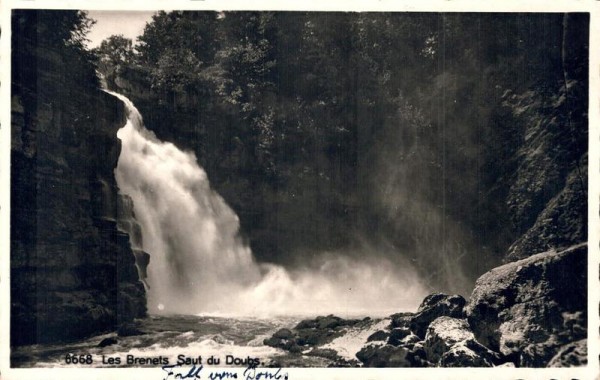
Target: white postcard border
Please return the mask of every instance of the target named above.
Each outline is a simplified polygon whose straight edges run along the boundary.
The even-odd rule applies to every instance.
[[[0,377],[6,379],[162,379],[165,373],[159,368],[78,368],[10,369],[9,329],[10,291],[9,245],[10,207],[10,73],[10,10],[19,8],[109,10],[194,10],[299,10],[335,11],[486,12],[590,12],[589,142],[588,257],[588,366],[579,368],[492,368],[488,369],[468,368],[455,369],[445,368],[394,368],[378,369],[372,368],[286,369],[291,380],[310,379],[461,379],[469,378],[504,379],[600,379],[600,355],[599,316],[600,288],[599,284],[600,242],[599,204],[600,196],[600,127],[600,1],[561,0],[557,1],[458,1],[416,0],[402,1],[380,0],[286,1],[264,0],[251,2],[238,0],[191,0],[187,1],[133,0],[122,2],[114,0],[67,1],[63,0],[5,0],[0,3],[1,46],[0,87],[0,261]]]

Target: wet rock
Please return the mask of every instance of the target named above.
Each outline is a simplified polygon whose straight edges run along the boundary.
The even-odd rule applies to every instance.
[[[420,306],[416,314],[410,318],[409,327],[415,334],[421,338],[424,338],[430,323],[437,318],[444,316],[455,318],[464,318],[464,313],[465,299],[459,295],[449,295],[437,293],[426,297]]]
[[[426,352],[424,346],[424,342],[422,341],[415,343],[411,351],[412,352],[416,354],[421,355],[424,359],[426,356]]]
[[[301,329],[305,329],[316,328],[318,325],[317,321],[313,319],[312,320],[308,319],[307,320],[303,320],[298,323],[294,328],[296,330]]]
[[[150,262],[151,255],[147,252],[143,251],[144,250],[133,249],[135,260],[136,265],[138,270],[138,275],[140,280],[144,280],[148,277],[147,273],[147,269]],[[138,231],[137,234],[141,235],[141,231]]]
[[[293,339],[284,339],[273,337],[271,337],[264,340],[262,344],[269,346],[286,350],[291,350],[294,346],[298,346],[298,343]]]
[[[478,279],[466,310],[469,322],[478,341],[490,348],[503,354],[522,367],[542,367],[548,365],[564,345],[586,338],[587,314],[587,245],[582,244],[560,252],[546,252],[495,268]]]
[[[403,343],[403,339],[407,337],[412,334],[411,330],[405,327],[399,327],[401,328],[396,328],[391,331],[387,343],[394,346],[398,346],[402,344]]]
[[[359,360],[363,363],[365,367],[410,367],[411,363],[407,357],[409,350],[403,347],[396,347],[389,345],[379,345],[371,344],[362,348],[356,355]]]
[[[316,321],[317,323],[317,328],[322,329],[332,329],[337,327],[343,324],[342,319],[338,317],[332,316],[334,315],[328,315],[330,316],[322,317],[317,317]]]
[[[407,358],[411,364],[411,367],[434,367],[433,363],[432,363],[427,360],[427,356],[426,352],[424,348],[423,342],[416,342],[412,347],[407,355]]]
[[[117,331],[118,336],[122,337],[133,336],[143,335],[146,333],[142,331],[133,323],[125,323],[121,325],[120,325]]]
[[[510,362],[507,362],[500,364],[495,367],[498,367],[514,368],[516,367],[514,363]]]
[[[367,342],[378,341],[386,341],[390,335],[390,333],[382,330],[379,330],[372,334],[367,338]]]
[[[486,357],[479,354],[464,344],[457,344],[444,353],[440,361],[440,365],[443,367],[492,367],[494,363],[486,358]]]
[[[360,363],[359,361],[354,359],[350,360],[342,358],[337,358],[326,367],[343,368],[353,368],[360,367]]]
[[[427,354],[427,358],[431,361],[436,362],[440,359],[442,355],[451,349],[456,344],[469,340],[474,340],[474,336],[470,329],[466,320],[447,317],[440,317],[431,323],[428,328],[424,343],[424,347]]]
[[[578,341],[570,343],[560,348],[557,354],[551,359],[547,365],[547,367],[561,367],[584,366],[588,364],[587,355],[587,339],[583,339]]]
[[[113,337],[107,337],[109,338],[104,338],[98,345],[98,347],[105,347],[116,344],[118,343],[117,339]]]
[[[372,320],[369,316],[361,320],[351,319],[345,319],[332,315],[326,316],[319,316],[314,319],[309,319],[303,320],[296,325],[292,330],[313,329],[333,329],[344,326],[352,326],[358,323],[368,323]]]
[[[466,366],[489,367],[498,362],[500,358],[497,354],[493,352],[476,341],[474,335],[465,319],[459,319],[447,317],[440,317],[431,323],[428,329],[424,343],[424,349],[430,362],[437,363],[443,366]]]
[[[289,350],[291,353],[295,353],[298,354],[302,352],[302,348],[296,344],[291,344],[289,348]]]
[[[305,347],[315,347],[323,345],[330,342],[335,338],[343,335],[347,326],[353,326],[363,323],[366,325],[370,324],[370,319],[361,321],[350,319],[348,320],[332,315],[320,316],[314,319],[303,320],[292,329],[283,328],[274,333],[271,337],[264,340],[263,343],[269,346],[289,350],[299,351],[296,346],[300,348]]]
[[[307,353],[308,356],[314,356],[323,357],[331,360],[335,360],[338,358],[338,354],[335,350],[331,349],[316,348]]]
[[[420,312],[427,309],[434,307],[441,302],[442,302],[448,297],[446,294],[440,293],[434,293],[429,295],[423,300],[418,309],[417,312]]]
[[[409,327],[411,318],[415,315],[414,313],[406,312],[401,312],[403,313],[398,313],[391,315],[391,322],[390,327],[392,328],[403,327]]]
[[[281,342],[280,338],[270,337],[263,340],[263,344],[269,346],[278,348],[280,346]]]
[[[273,338],[282,339],[291,339],[295,336],[294,335],[291,330],[284,328],[277,331],[277,332],[273,334]]]
[[[336,331],[332,329],[302,329],[296,331],[296,338],[299,345],[304,346],[302,345],[316,346],[324,344],[329,342],[336,337],[341,335],[341,331]]]
[[[417,343],[421,341],[419,337],[411,333],[411,334],[405,337],[400,341],[400,345],[410,347]]]

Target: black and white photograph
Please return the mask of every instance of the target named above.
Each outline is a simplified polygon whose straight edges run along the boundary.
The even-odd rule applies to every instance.
[[[598,341],[596,324],[589,325],[588,303],[597,314],[598,299],[589,299],[588,270],[599,242],[588,242],[589,202],[598,202],[598,194],[590,194],[588,171],[590,124],[590,12],[508,12],[212,10],[105,10],[12,8],[2,31],[10,36],[10,87],[10,157],[9,198],[10,226],[5,226],[11,252],[5,256],[11,296],[2,305],[11,369],[86,368],[153,369],[155,379],[293,379],[296,368],[542,368],[598,366],[597,353],[588,359],[588,340]]]

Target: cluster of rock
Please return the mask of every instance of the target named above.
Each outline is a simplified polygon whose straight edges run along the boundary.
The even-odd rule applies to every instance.
[[[334,361],[338,366],[357,365],[358,363],[356,360],[349,362],[340,357],[334,349],[322,347],[343,335],[351,328],[361,329],[370,326],[373,322],[371,318],[365,318],[361,320],[353,319],[344,319],[332,315],[328,315],[302,321],[292,329],[283,328],[274,333],[271,337],[264,340],[264,344],[269,346],[279,348],[288,351],[293,354],[303,354],[307,356],[320,357]]]
[[[583,365],[587,363],[587,303],[586,290],[587,246],[582,244],[560,252],[547,252],[498,267],[480,277],[468,302],[460,295],[431,294],[425,298],[416,313],[402,313],[391,315],[389,324],[371,334],[356,355],[359,361],[344,360],[334,349],[322,347],[352,329],[373,327],[374,321],[370,319],[348,321],[332,316],[303,321],[293,329],[281,329],[263,343],[299,355],[315,355],[329,358],[332,366],[353,365],[371,367],[485,367],[500,366],[533,367]]]
[[[368,342],[356,355],[365,366],[374,367],[429,367],[433,366],[460,367],[466,366],[487,367],[500,364],[501,359],[499,355],[478,342],[470,328],[465,313],[465,299],[458,295],[447,295],[438,293],[427,296],[416,313],[402,313],[391,316],[391,323],[387,329],[378,331],[369,337]]]

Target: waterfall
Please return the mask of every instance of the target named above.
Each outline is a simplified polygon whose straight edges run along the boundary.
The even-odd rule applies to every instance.
[[[212,190],[206,173],[199,165],[194,154],[180,150],[172,143],[160,141],[155,134],[144,127],[142,117],[130,100],[119,94],[111,93],[124,102],[127,116],[126,125],[118,131],[117,137],[122,141],[122,150],[115,173],[120,192],[132,199],[136,218],[142,230],[141,248],[152,256],[148,268],[148,306],[150,313],[213,314],[259,316],[334,313],[345,315],[373,314],[414,309],[426,293],[417,276],[408,263],[398,266],[383,260],[351,259],[344,255],[331,254],[319,263],[311,263],[304,268],[288,269],[277,265],[258,263],[249,248],[239,238],[239,218],[219,194]]]

